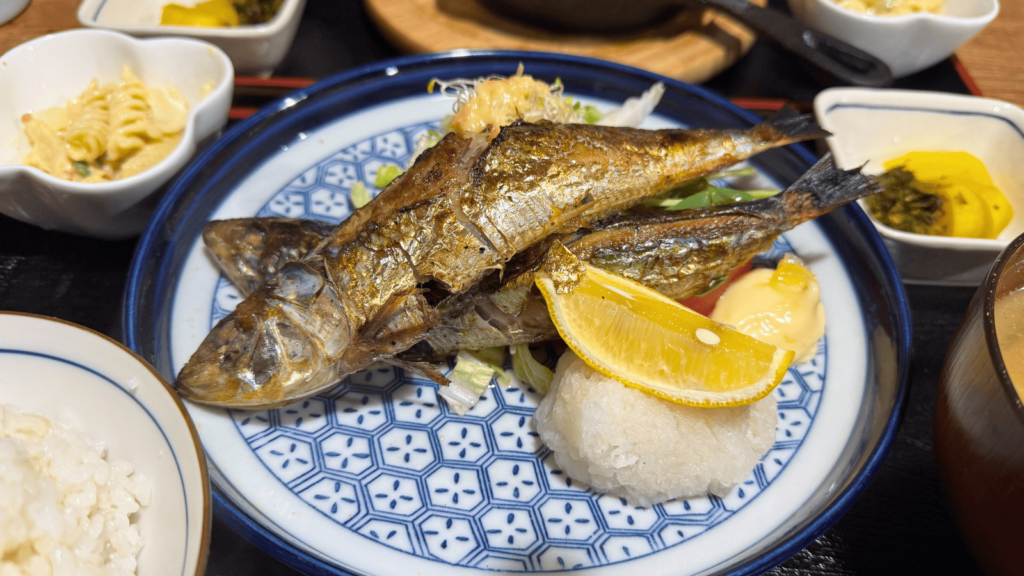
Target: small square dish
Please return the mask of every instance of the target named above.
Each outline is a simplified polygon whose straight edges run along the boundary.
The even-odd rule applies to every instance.
[[[851,88],[836,88],[823,91],[814,100],[814,110],[821,126],[833,134],[827,142],[839,166],[847,169],[864,165],[865,173],[878,174],[884,171],[883,163],[911,152],[968,152],[983,163],[997,188],[1005,195],[1014,212],[1009,224],[993,239],[943,237],[901,232],[872,219],[906,283],[977,286],[984,278],[996,256],[1015,237],[1024,232],[1024,172],[1019,161],[1024,157],[1024,110],[1014,105],[993,99],[932,92]]]
[[[76,13],[81,26],[119,31],[137,37],[170,36],[183,36],[207,41],[221,48],[229,56],[237,75],[269,76],[273,70],[285,57],[293,41],[307,0],[283,0],[279,9],[270,21],[260,24],[229,27],[173,26],[160,25],[162,7],[176,0],[83,0]],[[190,6],[196,4],[196,0],[177,0],[179,4]]]

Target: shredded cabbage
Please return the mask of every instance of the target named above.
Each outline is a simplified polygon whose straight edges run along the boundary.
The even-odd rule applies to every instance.
[[[551,382],[553,378],[553,372],[546,366],[537,361],[533,356],[527,343],[510,346],[510,351],[512,355],[514,373],[519,380],[533,386],[538,392],[545,394],[549,391]]]
[[[393,165],[384,165],[378,169],[375,180],[375,185],[378,189],[382,189],[392,182],[396,178],[404,172],[403,168]]]
[[[350,199],[355,209],[357,209],[362,207],[371,201],[371,197],[365,185],[360,180],[352,185],[350,192]]]
[[[595,124],[605,126],[632,127],[639,127],[642,123],[653,111],[659,102],[665,90],[664,84],[658,81],[640,96],[628,98],[621,107],[607,113]]]
[[[504,361],[504,346],[473,351],[462,350],[457,354],[455,367],[449,377],[451,384],[440,389],[438,395],[446,401],[459,415],[463,415],[476,404],[493,379],[500,385],[506,387],[511,384],[511,376],[500,366]]]

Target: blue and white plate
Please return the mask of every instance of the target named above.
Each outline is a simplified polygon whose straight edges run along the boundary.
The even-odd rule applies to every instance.
[[[188,404],[209,457],[219,511],[228,523],[283,561],[299,569],[337,574],[463,574],[476,571],[618,573],[625,569],[660,574],[757,573],[779,563],[821,533],[849,507],[873,476],[897,433],[909,356],[909,315],[899,279],[874,229],[859,208],[851,207],[787,233],[765,258],[790,250],[801,256],[818,276],[828,321],[816,358],[793,368],[775,392],[779,403],[778,441],[757,467],[725,497],[689,498],[642,509],[590,490],[561,472],[533,429],[531,416],[541,396],[528,386],[492,387],[474,409],[460,417],[438,399],[436,385],[389,366],[356,373],[326,394],[280,409],[253,412],[212,409]],[[238,293],[219,275],[199,240],[203,224],[212,219],[257,215],[275,215],[341,221],[353,211],[348,192],[361,181],[373,194],[376,171],[384,165],[404,166],[417,138],[451,111],[451,101],[425,90],[430,79],[512,74],[521,61],[528,73],[551,82],[560,76],[572,97],[608,109],[662,80],[669,89],[647,127],[747,127],[758,119],[706,91],[631,68],[588,59],[543,54],[487,52],[421,56],[390,61],[338,75],[282,100],[235,127],[191,165],[161,204],[136,253],[126,294],[123,325],[129,345],[170,378],[181,368],[214,323],[238,303]],[[785,187],[809,167],[814,158],[800,147],[763,154],[749,163],[759,172],[752,185]]]

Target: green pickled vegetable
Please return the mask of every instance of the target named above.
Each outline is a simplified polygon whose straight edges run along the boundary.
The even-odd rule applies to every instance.
[[[234,0],[233,2],[239,17],[239,24],[244,25],[260,24],[271,21],[281,7],[283,0]]]
[[[940,232],[937,228],[939,218],[944,214],[943,199],[937,186],[923,183],[916,179],[913,174],[902,167],[898,167],[876,177],[876,181],[883,187],[883,192],[868,197],[866,201],[867,207],[874,218],[885,225],[901,231],[920,234],[936,234]]]

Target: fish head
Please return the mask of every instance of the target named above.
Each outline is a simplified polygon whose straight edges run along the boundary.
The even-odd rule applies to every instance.
[[[284,267],[276,279],[260,288],[217,324],[178,375],[177,388],[180,394],[196,402],[234,408],[262,408],[285,405],[316,393],[333,385],[344,372],[344,365],[331,358],[348,344],[349,324],[343,315],[337,313],[340,307],[329,285],[319,272],[302,263],[293,263]]]

